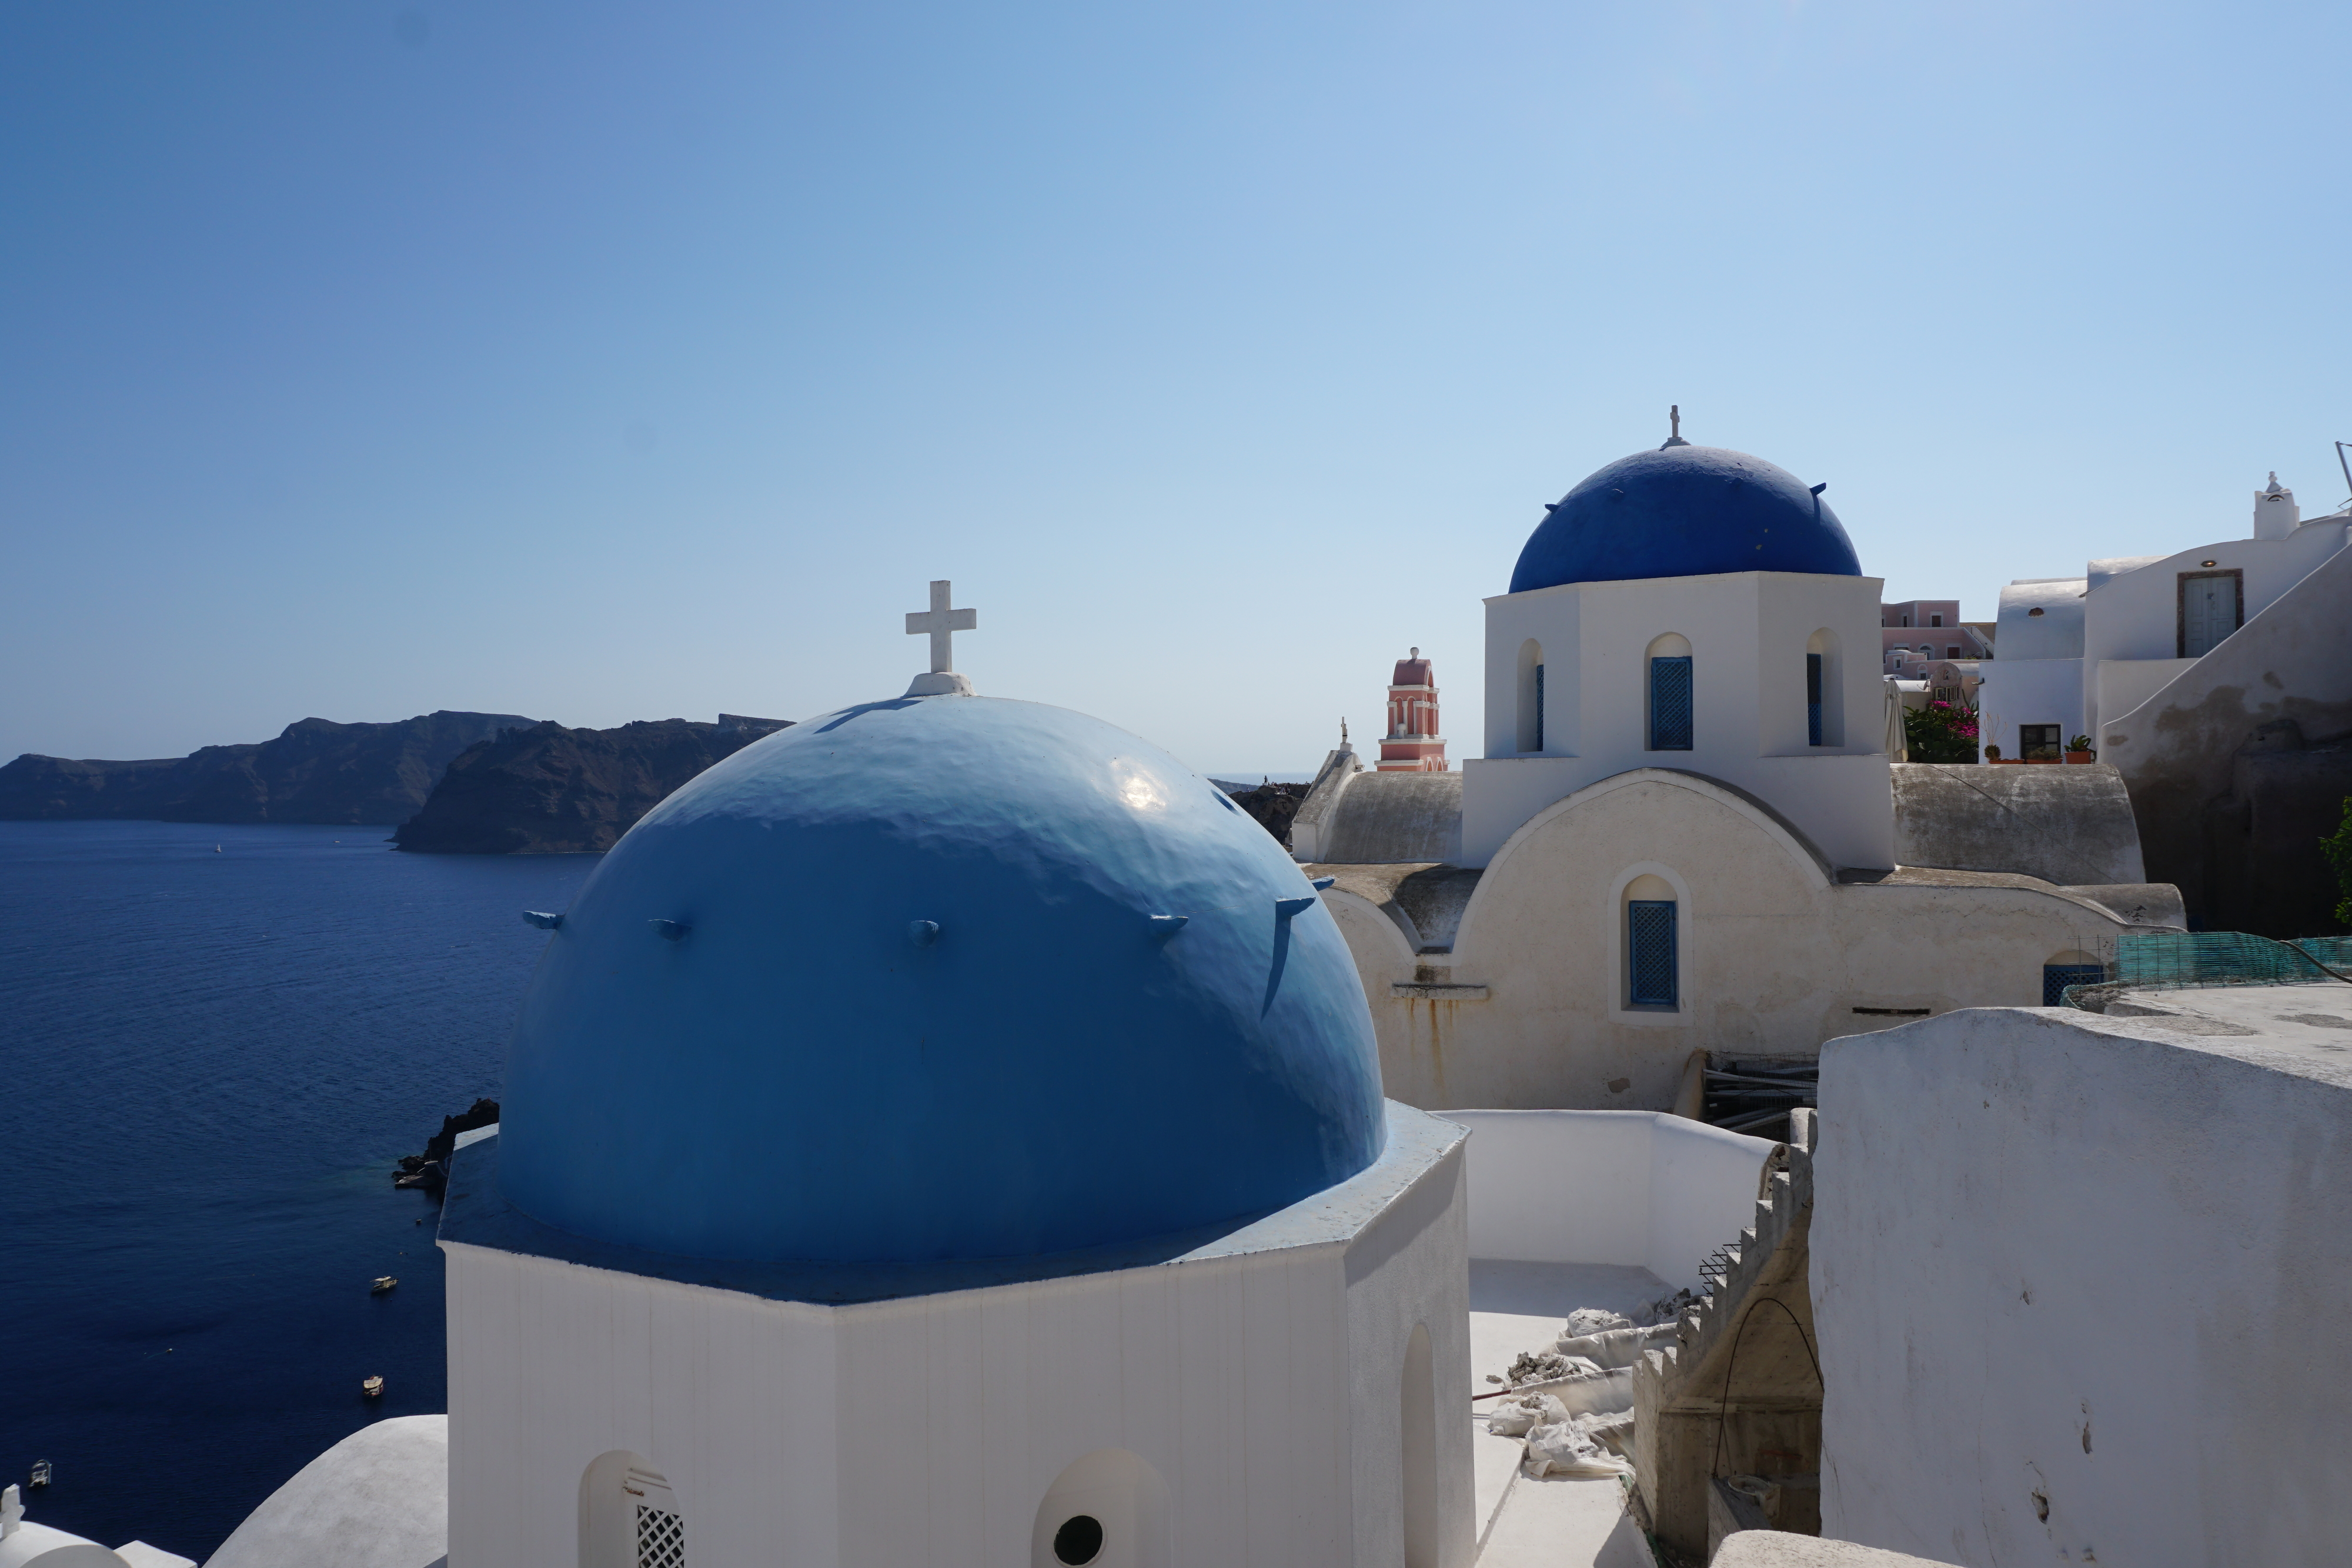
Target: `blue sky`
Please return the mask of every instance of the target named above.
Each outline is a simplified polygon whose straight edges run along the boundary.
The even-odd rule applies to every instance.
[[[268,735],[301,716],[375,720],[457,706],[593,724],[730,711],[796,717],[900,690],[925,651],[899,624],[938,576],[982,612],[957,661],[983,690],[1096,712],[1217,773],[1311,768],[1346,716],[1374,734],[1389,663],[1416,643],[1436,659],[1456,756],[1477,753],[1481,614],[1547,502],[1600,464],[1661,439],[1669,402],[1694,439],[1761,454],[1827,491],[1890,598],[1957,596],[1981,618],[2001,582],[2244,533],[2253,487],[2274,467],[2313,515],[2344,499],[2352,138],[2341,107],[2352,7],[2080,4],[1020,4],[1010,5],[18,3],[0,10],[0,755],[156,756]]]

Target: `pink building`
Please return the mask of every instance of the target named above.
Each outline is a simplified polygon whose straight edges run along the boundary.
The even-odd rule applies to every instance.
[[[1959,661],[1970,663],[1993,657],[1992,642],[1979,626],[1961,622],[1958,601],[1915,601],[1881,605],[1883,674],[1906,679],[1924,679],[1927,664]]]
[[[1389,692],[1387,733],[1381,741],[1377,771],[1448,771],[1449,768],[1440,727],[1438,704],[1431,662],[1421,657],[1415,646],[1405,660],[1396,662]]]

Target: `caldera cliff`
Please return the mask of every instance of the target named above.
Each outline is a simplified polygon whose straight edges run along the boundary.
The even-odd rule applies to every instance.
[[[447,853],[549,853],[605,850],[659,801],[705,768],[791,721],[720,715],[717,725],[677,719],[636,722],[608,730],[572,729],[550,722],[515,730],[473,747],[455,758],[415,816],[397,829],[394,841],[403,851]]]
[[[521,716],[441,711],[397,722],[342,724],[314,717],[299,720],[267,742],[205,747],[184,758],[137,760],[69,759],[26,753],[0,768],[0,820],[133,819],[209,823],[388,824],[401,822],[419,810],[453,758],[507,729],[534,723]]]

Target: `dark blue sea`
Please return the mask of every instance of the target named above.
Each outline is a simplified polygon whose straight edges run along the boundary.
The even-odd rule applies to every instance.
[[[34,1460],[52,1461],[55,1483],[26,1494],[28,1517],[115,1546],[134,1537],[202,1561],[267,1493],[340,1437],[377,1418],[446,1409],[443,1281],[428,1197],[391,1187],[391,1166],[478,1096],[498,1096],[504,1044],[546,935],[520,923],[521,908],[563,909],[598,857],[442,857],[392,853],[383,828],[236,827],[137,822],[0,823],[0,1482],[24,1480]],[[389,1273],[401,1281],[388,1295],[370,1296],[370,1281]],[[380,1401],[361,1396],[368,1375],[387,1380]]]

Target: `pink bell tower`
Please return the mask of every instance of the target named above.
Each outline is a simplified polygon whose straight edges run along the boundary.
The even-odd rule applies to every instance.
[[[1377,771],[1448,771],[1449,768],[1440,727],[1437,696],[1431,664],[1413,647],[1407,659],[1396,662],[1389,692],[1387,734],[1381,741]]]

